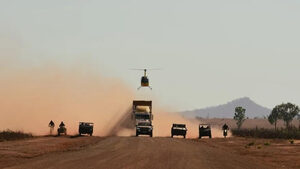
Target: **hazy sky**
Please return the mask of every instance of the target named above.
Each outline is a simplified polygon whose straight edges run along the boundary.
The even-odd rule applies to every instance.
[[[0,57],[14,57],[21,61],[24,66],[29,66],[43,64],[50,62],[58,63],[67,68],[69,65],[84,63],[108,77],[120,78],[134,90],[139,86],[141,72],[130,71],[129,68],[162,68],[164,70],[149,72],[150,81],[153,88],[152,92],[143,90],[135,92],[138,96],[142,91],[158,99],[162,105],[172,106],[178,110],[194,109],[223,103],[241,97],[248,96],[258,103],[271,108],[277,104],[289,101],[300,105],[300,0],[246,0],[196,0],[192,1],[172,0],[147,1],[139,0],[102,1],[98,0],[53,0],[49,1],[35,0],[0,0]]]

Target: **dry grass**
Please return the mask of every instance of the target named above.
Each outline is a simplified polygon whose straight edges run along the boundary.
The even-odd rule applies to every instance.
[[[239,129],[241,130],[236,129],[232,129],[231,131],[234,136],[246,137],[265,138],[271,138],[288,139],[300,139],[300,130],[296,128],[290,129],[291,130],[281,129],[276,131],[273,129],[268,129],[261,128],[257,129]]]
[[[16,131],[6,130],[5,131],[1,131],[0,134],[0,141],[4,141],[17,140],[29,138],[32,138],[33,136],[33,135],[29,133],[25,133],[20,131]]]
[[[274,125],[271,125],[268,121],[267,119],[246,119],[243,124],[242,127],[242,128],[246,129],[261,128],[270,129],[274,129]],[[198,118],[196,119],[200,121],[200,123],[207,123],[216,126],[220,126],[220,127],[226,123],[228,124],[229,128],[236,128],[236,122],[234,119],[220,118],[214,118],[210,119],[202,118]],[[279,128],[285,128],[284,122],[281,120],[279,120],[277,126]],[[299,121],[297,120],[293,120],[292,123],[293,126],[298,127],[299,125]]]

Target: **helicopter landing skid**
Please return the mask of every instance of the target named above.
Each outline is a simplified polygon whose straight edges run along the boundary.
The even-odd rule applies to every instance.
[[[138,90],[143,87],[144,87],[146,86],[141,86],[137,88]],[[149,86],[146,87],[150,88],[151,90],[153,89]]]

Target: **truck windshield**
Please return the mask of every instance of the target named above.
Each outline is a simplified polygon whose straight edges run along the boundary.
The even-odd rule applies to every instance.
[[[183,128],[185,128],[185,125],[183,124],[175,124],[174,127]]]
[[[135,117],[137,119],[150,119],[150,116],[146,114],[136,114]]]

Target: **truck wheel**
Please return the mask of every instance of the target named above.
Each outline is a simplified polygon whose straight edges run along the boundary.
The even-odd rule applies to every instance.
[[[136,133],[136,137],[140,136],[138,135],[140,134]]]
[[[81,136],[81,133],[79,133],[79,136]]]
[[[171,138],[173,138],[173,135],[171,135]]]
[[[210,134],[209,136],[210,140],[212,137]]]
[[[90,136],[92,136],[92,133],[90,133]]]
[[[186,135],[184,135],[184,138],[186,138]]]

